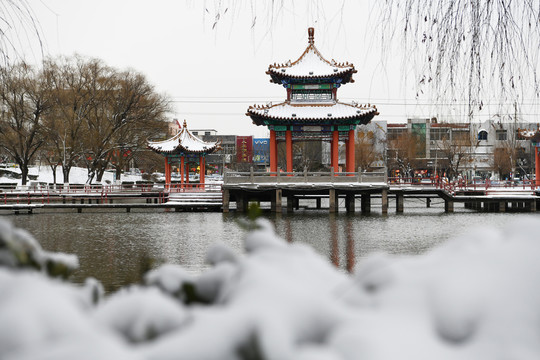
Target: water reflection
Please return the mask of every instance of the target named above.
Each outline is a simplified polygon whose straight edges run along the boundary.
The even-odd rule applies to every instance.
[[[246,230],[238,224],[239,215],[215,213],[125,212],[96,211],[79,214],[70,212],[53,212],[22,216],[6,215],[15,225],[31,232],[46,250],[78,254],[81,269],[74,274],[74,280],[79,282],[90,276],[97,278],[110,291],[127,284],[139,281],[142,272],[155,261],[179,264],[191,272],[197,273],[206,268],[204,257],[209,246],[219,240],[239,253],[243,253],[243,238]],[[287,241],[306,243],[344,271],[353,271],[355,263],[371,253],[381,251],[397,254],[418,254],[449,238],[466,232],[469,227],[481,225],[498,228],[519,217],[534,216],[530,214],[509,214],[458,212],[454,214],[446,214],[435,205],[428,209],[410,210],[402,215],[391,214],[384,216],[375,212],[368,216],[339,214],[330,214],[326,211],[300,211],[287,215],[264,214],[275,224],[277,233]]]
[[[353,219],[350,217],[348,217],[346,223],[346,227],[345,231],[346,235],[346,270],[349,272],[353,272],[355,264],[355,244],[353,230]]]
[[[288,243],[292,243],[293,241],[293,234],[290,221],[289,222],[289,218],[286,218],[285,222],[284,220],[285,228],[285,238]]]
[[[330,231],[329,233],[330,237],[329,241],[331,245],[330,258],[331,262],[337,267],[341,266],[340,265],[339,256],[339,240],[338,235],[337,222],[335,218],[335,214],[331,213],[329,219]]]

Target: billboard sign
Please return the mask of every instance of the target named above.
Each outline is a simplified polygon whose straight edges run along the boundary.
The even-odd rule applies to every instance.
[[[253,136],[237,136],[236,141],[237,159],[237,163],[251,163],[253,155]]]
[[[269,152],[270,148],[269,143],[269,138],[253,138],[253,162],[260,164],[267,164],[269,161]]]

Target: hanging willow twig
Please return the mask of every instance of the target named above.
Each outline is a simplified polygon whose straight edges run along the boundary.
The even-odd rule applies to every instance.
[[[482,109],[486,97],[494,97],[499,100],[514,101],[525,96],[540,97],[540,83],[538,75],[540,39],[540,0],[525,0],[521,1],[503,0],[492,1],[478,0],[408,0],[404,1],[386,0],[379,3],[382,16],[378,26],[385,46],[397,37],[404,40],[405,54],[408,62],[412,61],[420,90],[429,91],[434,98],[442,98],[454,100],[465,97],[468,104],[468,114],[471,118],[475,111]]]
[[[42,33],[39,21],[37,20],[31,7],[27,0],[0,0],[0,61],[4,65],[11,62],[23,60],[23,55],[26,45],[32,45],[37,41],[39,45],[40,57],[44,59],[44,48],[41,33]]]
[[[395,58],[390,50],[401,43],[405,73],[412,69],[416,80],[418,97],[427,95],[433,103],[466,105],[458,111],[471,118],[488,103],[518,104],[527,99],[537,103],[540,97],[540,80],[538,68],[540,63],[540,0],[384,0],[375,2],[370,12],[371,23],[367,24],[366,32],[374,25],[378,27],[382,61]],[[308,0],[297,2],[296,7],[290,2],[283,0],[204,0],[205,14],[212,16],[212,28],[217,30],[219,22],[223,21],[225,13],[233,19],[244,9],[249,9],[252,18],[251,29],[263,29],[265,34],[271,33],[283,18],[292,14],[293,18],[301,16],[322,26],[332,20],[326,18],[324,3],[320,0]],[[343,1],[336,4],[342,15],[357,8],[354,4]],[[345,22],[343,16],[333,17]]]

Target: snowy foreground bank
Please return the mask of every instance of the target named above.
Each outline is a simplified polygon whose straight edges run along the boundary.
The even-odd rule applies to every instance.
[[[190,275],[177,265],[165,265],[148,273],[144,284],[130,287],[104,298],[101,286],[92,278],[83,286],[76,286],[50,276],[62,276],[77,267],[77,261],[70,255],[44,253],[29,234],[4,222],[0,222],[0,359],[180,359],[184,360],[223,359],[309,360],[370,359],[540,359],[540,243],[537,233],[540,223],[529,219],[498,232],[483,229],[447,243],[421,256],[402,256],[374,255],[361,261],[353,275],[343,274],[305,245],[288,243],[277,237],[268,221],[259,221],[260,229],[249,233],[245,240],[246,255],[239,256],[223,245],[218,244],[208,250],[207,260],[214,267],[198,276]],[[31,266],[34,270],[22,270],[21,266]]]

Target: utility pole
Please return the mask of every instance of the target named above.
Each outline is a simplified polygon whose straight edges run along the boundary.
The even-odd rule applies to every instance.
[[[514,181],[513,180],[515,176],[515,165],[517,161],[517,140],[516,136],[517,126],[517,102],[514,102],[514,123],[512,131],[513,132],[510,142],[511,140],[511,172],[510,181]]]

